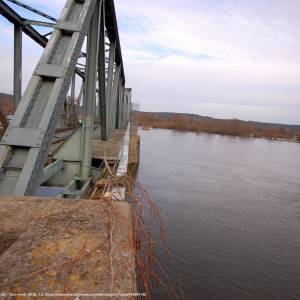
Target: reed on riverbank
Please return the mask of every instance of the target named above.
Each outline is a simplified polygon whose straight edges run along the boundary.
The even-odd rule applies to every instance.
[[[244,121],[237,119],[217,119],[209,117],[203,117],[194,115],[182,114],[161,114],[141,112],[136,112],[138,115],[138,120],[139,126],[146,128],[152,128],[171,129],[179,131],[192,132],[200,133],[201,132],[215,134],[243,137],[265,138],[270,139],[283,139],[300,141],[300,132],[283,125],[273,126],[273,124],[267,124],[265,125],[249,121]]]

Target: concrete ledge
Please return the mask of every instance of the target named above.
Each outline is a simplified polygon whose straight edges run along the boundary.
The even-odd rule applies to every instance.
[[[0,199],[0,292],[23,293],[41,292],[54,293],[136,293],[136,281],[130,205],[125,202],[114,202],[110,205],[107,201],[91,200],[79,200],[27,197],[6,197]],[[123,297],[119,299],[133,299],[133,297]],[[80,299],[90,299],[81,296]],[[74,299],[72,298],[59,298],[63,299]]]

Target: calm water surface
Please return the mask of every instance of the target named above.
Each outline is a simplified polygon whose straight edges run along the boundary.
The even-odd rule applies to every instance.
[[[162,210],[167,228],[167,242],[177,260],[176,268],[182,275],[184,292],[187,299],[272,300],[278,299],[287,300],[300,300],[300,144],[295,143],[235,138],[206,134],[182,133],[166,130],[141,131],[141,162],[138,174],[139,181],[143,183]],[[165,258],[160,256],[161,263],[165,265]],[[162,295],[156,295],[157,299],[163,299]],[[173,273],[175,268],[167,265]]]

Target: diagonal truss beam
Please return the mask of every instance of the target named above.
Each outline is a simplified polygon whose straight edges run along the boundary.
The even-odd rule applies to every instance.
[[[8,21],[12,23],[16,26],[21,28],[23,32],[31,38],[42,47],[45,48],[48,42],[48,40],[45,36],[41,34],[29,24],[26,24],[26,23],[22,17],[11,8],[2,0],[0,0],[0,14],[2,14]],[[80,71],[80,70],[76,68],[76,72],[80,77],[84,78],[84,73]]]
[[[89,182],[91,174],[91,143],[94,126],[94,114],[96,98],[96,83],[98,79],[98,93],[100,105],[101,139],[107,140],[114,128],[126,128],[129,118],[131,90],[125,88],[125,78],[119,37],[113,0],[68,0],[56,24],[49,41],[32,27],[1,0],[0,1],[0,13],[17,26],[41,45],[45,49],[12,120],[0,143],[0,196],[11,195],[34,195],[37,188],[41,182],[41,177],[61,109],[73,78],[73,83],[71,89],[72,99],[75,94],[75,83],[74,70],[83,78],[78,104],[80,106],[82,94],[84,98],[83,105],[84,116],[82,122],[82,127],[80,175],[79,180]],[[76,66],[78,58],[82,57],[81,48],[88,32],[86,60],[86,73],[82,73]],[[50,176],[56,169],[51,167]],[[107,60],[106,52],[110,52]]]

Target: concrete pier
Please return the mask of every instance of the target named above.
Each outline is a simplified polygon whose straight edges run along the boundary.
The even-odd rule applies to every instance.
[[[127,294],[136,292],[135,264],[130,205],[126,202],[110,202],[85,199],[77,200],[29,197],[8,197],[0,199],[0,224],[1,228],[0,239],[0,292],[5,293],[27,294],[32,293],[67,294],[95,294],[106,293]],[[129,297],[116,297],[113,299],[134,299]],[[66,296],[58,299],[75,299]],[[80,299],[92,299],[88,297],[80,297]],[[14,299],[5,296],[4,299]]]

